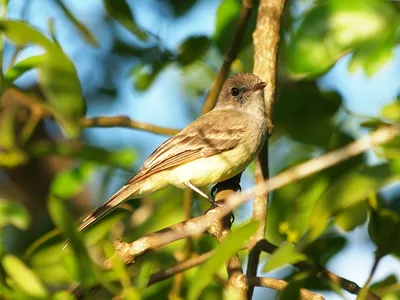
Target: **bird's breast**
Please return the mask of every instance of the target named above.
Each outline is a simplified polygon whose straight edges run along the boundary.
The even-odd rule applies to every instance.
[[[178,187],[183,188],[184,186],[183,182],[188,181],[197,186],[203,186],[223,181],[232,177],[243,171],[254,158],[256,154],[254,150],[240,145],[234,149],[212,156],[199,159],[185,164],[169,171],[168,178],[169,183]]]

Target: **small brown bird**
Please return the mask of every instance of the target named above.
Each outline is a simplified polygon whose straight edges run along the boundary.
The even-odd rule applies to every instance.
[[[159,146],[144,163],[139,172],[133,177],[105,203],[84,219],[78,229],[83,230],[108,213],[125,200],[142,197],[157,191],[168,185],[173,185],[180,188],[189,187],[204,197],[209,198],[197,188],[226,180],[242,172],[255,158],[263,146],[267,132],[267,123],[263,92],[266,84],[253,74],[243,73],[231,77],[224,84],[220,93],[217,104],[213,110],[201,116],[178,133]]]

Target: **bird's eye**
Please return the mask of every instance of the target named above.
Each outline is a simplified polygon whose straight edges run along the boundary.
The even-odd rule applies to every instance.
[[[238,88],[234,87],[231,89],[231,92],[232,96],[238,96],[240,92]]]

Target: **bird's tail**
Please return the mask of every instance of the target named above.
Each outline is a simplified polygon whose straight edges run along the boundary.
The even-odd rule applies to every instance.
[[[81,231],[91,226],[95,222],[113,210],[120,204],[133,194],[134,194],[136,189],[135,184],[130,183],[124,186],[113,195],[109,199],[109,200],[95,210],[84,219],[80,224],[77,231]]]

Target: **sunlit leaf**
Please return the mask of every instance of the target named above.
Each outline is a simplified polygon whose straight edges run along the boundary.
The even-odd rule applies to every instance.
[[[35,297],[45,297],[49,295],[44,285],[31,269],[30,269],[19,259],[12,255],[8,254],[4,256],[2,263],[4,269],[8,275],[13,279],[20,289],[30,296]]]
[[[134,68],[132,72],[134,79],[135,88],[139,91],[146,91],[153,83],[161,71],[166,67],[169,62],[169,61],[165,60],[167,61],[155,61],[153,65],[140,65]]]
[[[366,202],[359,202],[347,208],[346,209],[343,213],[339,213],[335,218],[335,224],[345,231],[349,231],[353,230],[357,227],[360,226],[366,222],[368,215],[368,206]]]
[[[0,228],[7,224],[11,224],[20,229],[26,229],[30,221],[30,217],[24,208],[17,203],[7,201],[3,199],[0,199]]]
[[[75,223],[71,213],[71,209],[68,204],[67,200],[65,200],[56,195],[50,195],[48,204],[49,206],[49,212],[53,221],[56,225],[64,234],[65,238],[69,238],[70,244],[64,251],[67,253],[62,257],[66,264],[67,268],[70,272],[71,276],[80,281],[83,285],[88,286],[93,283],[94,270],[83,242],[81,236],[77,231]]]
[[[54,294],[52,300],[74,300],[76,299],[70,292],[66,291],[61,291]]]
[[[81,89],[77,74],[74,66],[59,46],[53,42],[49,40],[42,34],[23,21],[14,21],[8,20],[0,22],[0,30],[17,45],[27,45],[32,44],[40,46],[45,49],[46,54],[42,55],[43,60],[39,69],[39,82],[48,101],[54,108],[56,112],[55,117],[60,123],[68,136],[72,137],[76,137],[80,132],[79,120],[85,112],[86,107],[85,102],[82,97]]]
[[[39,67],[45,62],[45,56],[43,55],[39,55],[35,56],[29,57],[19,62],[14,66],[13,66],[5,73],[4,78],[4,84],[3,88],[7,88],[8,87],[18,78],[26,72]]]
[[[273,252],[268,259],[263,269],[263,272],[268,272],[283,266],[287,264],[294,264],[303,261],[307,259],[306,255],[302,253],[291,244],[290,243],[286,243]]]
[[[143,41],[147,41],[148,37],[147,33],[138,26],[135,19],[133,14],[129,6],[125,0],[103,0],[106,9],[108,14],[122,24],[126,28],[130,31],[139,39]]]
[[[352,56],[348,68],[350,72],[354,72],[362,68],[365,72],[367,76],[371,76],[375,73],[392,59],[394,54],[395,40],[391,43],[387,43],[384,45],[380,44],[371,46],[369,45],[359,48]]]
[[[380,296],[383,296],[382,293],[383,295],[382,291],[391,286],[396,284],[398,281],[396,275],[392,274],[379,281],[372,284],[369,289],[373,292]]]
[[[20,150],[16,143],[16,139],[15,135],[14,124],[17,114],[17,108],[12,106],[7,109],[0,110],[0,166],[11,167],[17,166],[26,162],[28,158],[26,154]]]
[[[269,241],[277,245],[285,241],[296,242],[306,233],[309,228],[309,219],[313,208],[317,200],[325,191],[329,184],[329,180],[325,177],[320,177],[307,179],[284,187],[274,192],[270,200],[267,219],[266,236]]]
[[[217,11],[216,22],[216,27],[214,36],[213,40],[214,40],[217,46],[220,53],[225,53],[226,49],[231,42],[233,38],[234,33],[236,29],[236,25],[239,19],[239,15],[242,5],[242,1],[238,0],[223,0],[220,4]],[[252,34],[255,28],[257,14],[253,13],[250,17],[249,23],[247,24],[246,29],[242,38],[241,47],[245,47],[252,42]],[[256,6],[253,11],[257,11]]]
[[[94,225],[89,228],[83,233],[84,237],[85,244],[89,246],[96,244],[106,238],[106,236],[114,226],[124,218],[132,214],[132,209],[128,209],[128,205],[121,205],[108,214],[97,221],[95,225]]]
[[[212,279],[212,275],[231,257],[237,252],[258,228],[259,225],[258,222],[253,221],[242,226],[234,231],[228,236],[224,239],[216,250],[215,254],[206,262],[202,266],[196,276],[197,280],[191,284],[188,293],[188,299],[195,300],[193,299],[198,299],[202,291],[208,284]]]
[[[69,283],[71,281],[71,277],[63,263],[63,255],[71,255],[65,251],[62,251],[62,246],[65,240],[61,235],[60,230],[56,229],[44,235],[43,235],[37,240],[26,250],[25,255],[26,259],[28,260],[30,265],[37,275],[47,284],[58,285]]]
[[[61,171],[55,178],[52,183],[51,189],[51,193],[59,197],[66,198],[70,198],[75,196],[81,192],[86,182],[90,179],[92,174],[94,170],[92,165],[88,164],[84,164],[78,168],[74,169]]]
[[[57,3],[63,12],[70,21],[79,31],[88,43],[90,43],[92,46],[99,47],[99,43],[95,37],[86,26],[86,25],[79,21],[65,5],[62,0],[56,0]]]
[[[384,118],[397,123],[400,123],[400,101],[398,101],[391,104],[389,104],[383,107],[381,113]]]
[[[393,43],[396,35],[396,31],[399,24],[399,18],[388,2],[376,0],[355,0],[350,2],[345,0],[330,0],[316,6],[307,13],[301,23],[299,28],[290,41],[286,53],[288,65],[291,72],[297,76],[314,76],[326,72],[342,55],[361,48],[364,53],[357,58],[359,64],[366,68],[368,74],[375,72],[390,56],[391,51],[390,46],[384,51],[374,47],[388,42]],[[371,48],[377,49],[371,52]]]
[[[331,185],[324,194],[318,201],[312,212],[310,219],[311,235],[310,234],[311,239],[317,237],[325,228],[329,219],[341,213],[360,202],[365,201],[370,194],[376,192],[385,182],[390,176],[390,171],[388,165],[384,164],[372,167],[366,167],[356,171],[354,171],[343,176]]]

